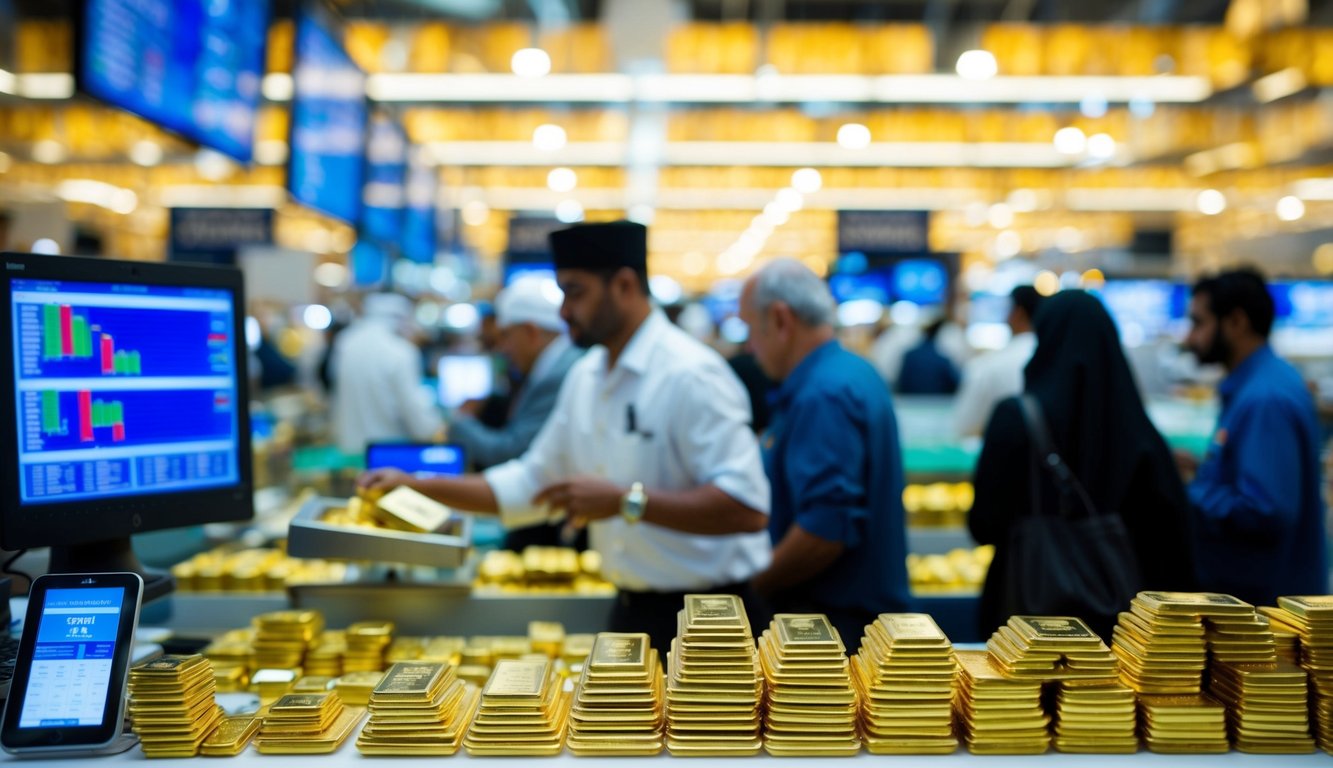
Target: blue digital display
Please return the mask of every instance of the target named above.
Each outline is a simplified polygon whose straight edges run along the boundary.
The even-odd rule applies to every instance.
[[[17,279],[10,281],[21,502],[34,504],[225,486],[239,482],[239,387],[233,335],[234,296],[227,290]]]
[[[556,273],[554,265],[550,263],[516,263],[507,265],[504,270],[503,282],[506,287],[522,278],[548,279],[556,282]]]
[[[829,286],[836,302],[840,304],[856,300],[870,300],[886,305],[892,303],[892,295],[888,275],[880,271],[872,271],[858,274],[834,274],[829,277]]]
[[[417,263],[434,263],[437,234],[436,201],[439,186],[437,170],[429,162],[424,148],[418,147],[410,151],[406,185],[406,205],[403,216],[401,250],[404,258]]]
[[[900,301],[905,301],[924,306],[938,305],[945,301],[949,284],[948,269],[944,263],[936,259],[923,258],[900,260],[891,265],[872,268],[860,273],[835,273],[829,277],[829,288],[838,304],[856,300],[870,300],[886,305]]]
[[[371,122],[366,150],[367,172],[363,193],[362,236],[384,246],[400,243],[405,201],[405,184],[407,169],[407,138],[403,129],[397,122],[383,114],[377,114]]]
[[[358,224],[361,215],[366,129],[368,112],[365,94],[365,76],[342,47],[332,23],[311,6],[297,15],[295,39],[294,90],[291,112],[291,136],[287,185],[296,201],[350,224]]]
[[[1108,280],[1102,287],[1091,292],[1101,299],[1118,327],[1122,342],[1129,347],[1164,336],[1178,336],[1182,334],[1188,321],[1189,286],[1167,280],[1141,279]]]
[[[435,445],[378,443],[367,446],[366,464],[368,469],[389,468],[396,468],[408,473],[423,477],[434,476],[454,476],[463,474],[465,470],[465,453],[463,447],[456,445]]]
[[[26,689],[19,721],[19,728],[87,727],[101,724],[106,707],[125,592],[123,587],[108,588],[50,589],[45,595]]]
[[[84,14],[80,40],[78,77],[81,88],[94,96],[246,163],[252,159],[255,124],[265,63],[265,45],[270,7],[269,0],[88,0]]]
[[[1268,287],[1274,301],[1275,315],[1275,326],[1281,328],[1322,329],[1333,328],[1333,281],[1273,281]]]

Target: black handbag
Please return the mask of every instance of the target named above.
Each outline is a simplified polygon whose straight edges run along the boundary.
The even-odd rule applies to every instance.
[[[1130,601],[1141,588],[1142,578],[1135,552],[1121,516],[1113,512],[1099,513],[1081,483],[1055,449],[1040,403],[1032,395],[1023,395],[1020,403],[1032,447],[1030,460],[1031,500],[1029,514],[1019,516],[1009,536],[1001,615],[1060,615],[1080,617],[1107,640],[1119,612],[1129,608]],[[1039,465],[1052,479],[1060,496],[1057,510],[1042,510]]]

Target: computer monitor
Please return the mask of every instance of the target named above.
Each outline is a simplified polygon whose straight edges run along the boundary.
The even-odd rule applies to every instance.
[[[437,368],[440,404],[448,408],[455,408],[470,400],[486,398],[494,392],[494,362],[491,356],[482,354],[451,354],[440,357]]]
[[[143,571],[129,544],[132,533],[253,517],[251,432],[246,395],[247,376],[242,277],[237,269],[211,266],[129,262],[4,253],[0,281],[0,459],[0,546],[8,550],[51,546],[51,572]],[[171,590],[171,579],[148,575],[145,598]]]
[[[396,468],[419,477],[457,476],[464,473],[466,466],[466,454],[462,445],[453,444],[406,443],[371,443],[366,446],[366,469]]]

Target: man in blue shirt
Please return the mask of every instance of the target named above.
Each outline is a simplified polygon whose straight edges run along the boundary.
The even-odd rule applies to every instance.
[[[896,420],[889,393],[871,364],[842,348],[833,335],[834,302],[825,283],[803,264],[792,260],[777,260],[768,264],[746,282],[740,298],[740,317],[749,325],[749,347],[766,375],[780,384],[772,399],[772,420],[761,440],[764,463],[773,490],[769,531],[775,547],[771,567],[754,578],[753,585],[777,612],[814,612],[827,614],[851,653],[858,649],[864,629],[879,613],[907,611],[910,602],[906,569],[905,515],[902,504],[903,470]]]
[[[1221,409],[1216,432],[1189,490],[1194,516],[1199,585],[1206,590],[1227,593],[1255,604],[1273,605],[1278,595],[1306,595],[1327,593],[1328,573],[1319,459],[1319,427],[1312,397],[1297,371],[1273,352],[1267,341],[1274,317],[1274,303],[1260,274],[1247,268],[1203,280],[1195,287],[1189,313],[1192,325],[1187,344],[1202,363],[1222,363],[1229,373],[1219,386]]]

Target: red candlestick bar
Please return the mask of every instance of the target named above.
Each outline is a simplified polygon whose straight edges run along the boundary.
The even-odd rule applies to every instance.
[[[74,355],[74,348],[72,330],[72,307],[63,304],[60,308],[60,320],[61,344],[62,354],[66,356]]]
[[[112,436],[114,442],[123,442],[125,438],[125,428],[123,423],[117,422],[112,425]]]
[[[100,338],[101,372],[104,376],[114,374],[114,344],[113,339],[110,335],[102,334]]]
[[[80,440],[84,442],[90,442],[94,440],[92,414],[92,403],[90,391],[78,391],[78,400],[80,431]]]

